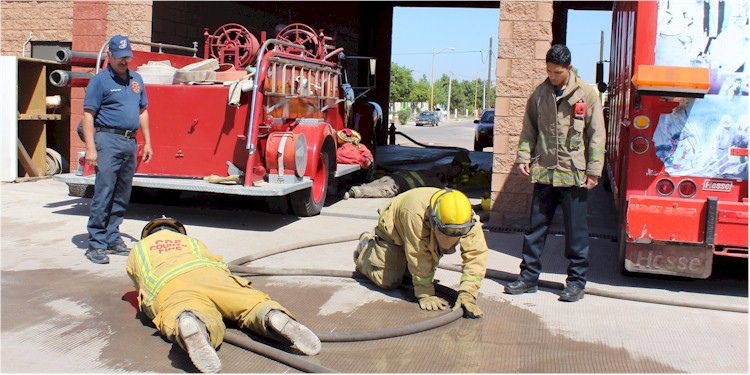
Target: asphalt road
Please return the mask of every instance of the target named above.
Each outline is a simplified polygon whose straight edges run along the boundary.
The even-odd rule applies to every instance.
[[[473,141],[476,124],[471,120],[463,120],[459,121],[449,120],[442,120],[438,126],[415,126],[414,122],[409,122],[405,125],[396,125],[396,131],[401,132],[412,138],[418,142],[430,146],[443,146],[464,148],[468,150],[473,150]],[[396,140],[396,144],[407,146],[416,146],[415,143],[406,138],[397,135]],[[485,148],[486,152],[491,149]]]

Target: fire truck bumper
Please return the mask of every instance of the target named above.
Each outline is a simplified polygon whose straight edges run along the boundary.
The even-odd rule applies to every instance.
[[[713,259],[713,246],[663,243],[626,243],[624,268],[631,272],[659,274],[704,279],[711,275]]]
[[[300,182],[288,184],[271,184],[263,182],[257,184],[253,186],[245,186],[237,184],[232,184],[210,183],[201,179],[152,177],[136,176],[133,179],[133,186],[148,188],[177,190],[184,191],[204,192],[235,195],[252,196],[283,196],[312,186],[312,180],[307,177],[302,178]],[[53,180],[63,182],[67,184],[90,185],[94,185],[95,180],[94,175],[86,176],[81,176],[70,174],[60,174],[53,176]]]

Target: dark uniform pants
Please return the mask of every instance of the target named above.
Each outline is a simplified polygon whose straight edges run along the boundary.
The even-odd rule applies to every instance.
[[[103,249],[112,248],[123,241],[120,237],[119,226],[122,222],[127,209],[131,193],[133,177],[137,166],[137,155],[138,145],[136,139],[117,134],[102,132],[95,132],[94,137],[98,157],[96,170],[94,196],[91,202],[90,213],[87,227],[89,235],[89,248]]]
[[[586,276],[589,266],[588,254],[589,248],[587,214],[587,189],[578,187],[555,187],[543,184],[535,184],[532,201],[529,229],[524,236],[524,241],[520,275],[519,280],[535,285],[542,271],[541,257],[545,246],[546,238],[559,201],[562,205],[565,231],[565,255],[569,262],[567,273],[567,285],[576,285],[582,288],[586,285]]]

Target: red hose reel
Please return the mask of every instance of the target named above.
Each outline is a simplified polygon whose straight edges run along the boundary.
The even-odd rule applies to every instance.
[[[209,53],[211,58],[215,58],[222,64],[232,64],[237,69],[243,69],[247,66],[253,63],[252,59],[256,54],[260,46],[256,37],[241,25],[234,23],[228,23],[218,28],[213,34],[209,36],[206,30],[203,35],[206,36],[205,51]]]

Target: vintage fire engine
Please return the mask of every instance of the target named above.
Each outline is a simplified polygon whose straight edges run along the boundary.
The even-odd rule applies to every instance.
[[[334,39],[304,24],[290,24],[268,39],[263,31],[260,41],[242,25],[227,23],[211,34],[206,29],[204,59],[168,53],[136,51],[129,68],[142,72],[145,81],[151,71],[163,71],[165,66],[177,69],[174,78],[170,74],[165,82],[146,83],[154,156],[148,165],[139,161],[133,186],[176,192],[193,191],[265,197],[276,206],[290,208],[298,217],[320,214],[329,188],[336,178],[357,171],[359,166],[336,164],[336,131],[348,126],[370,135],[380,120],[380,107],[374,103],[358,104],[355,91],[348,81],[347,64],[369,67],[367,82],[374,81],[374,60],[361,57],[353,59],[344,55],[343,50],[332,45]],[[87,166],[81,176],[74,173],[56,175],[54,179],[68,183],[72,194],[94,184],[93,171]],[[50,77],[69,84],[78,78],[80,87],[88,81],[67,71]],[[104,46],[94,65],[105,66],[101,62]],[[138,134],[139,148],[142,153],[142,135]],[[132,41],[133,44],[164,45]],[[359,97],[370,88],[360,88]],[[172,83],[180,73],[183,80]]]
[[[621,217],[620,260],[625,271],[706,278],[712,273],[714,256],[748,258],[748,5],[741,2],[659,1],[616,2],[614,6],[608,94],[609,115],[606,171]],[[597,80],[601,90],[605,87],[599,63]]]

